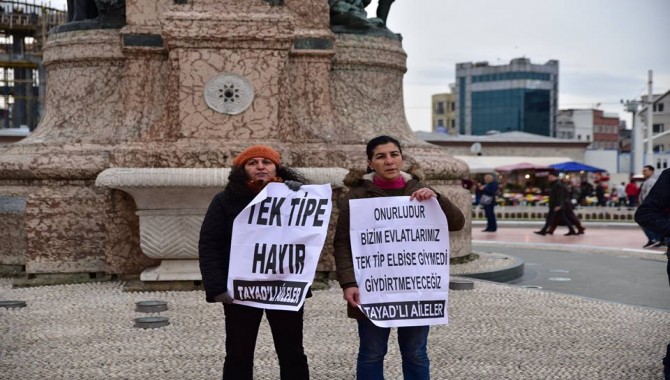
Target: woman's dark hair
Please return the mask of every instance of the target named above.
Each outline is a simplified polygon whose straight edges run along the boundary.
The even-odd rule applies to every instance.
[[[368,160],[371,160],[373,155],[373,151],[377,146],[389,143],[393,143],[397,146],[400,153],[402,156],[402,150],[400,142],[396,139],[392,137],[386,135],[382,135],[374,138],[370,140],[367,144],[366,151]]]

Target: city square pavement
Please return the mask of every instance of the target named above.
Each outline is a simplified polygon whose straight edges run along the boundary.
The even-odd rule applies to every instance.
[[[0,279],[0,300],[24,300],[28,307],[0,310],[0,379],[220,379],[224,352],[224,322],[221,305],[205,303],[203,291],[127,293],[119,282],[11,289],[11,279]],[[476,280],[474,290],[451,291],[449,298],[449,325],[432,327],[429,340],[432,379],[663,379],[661,359],[670,338],[670,311],[634,306],[582,297]],[[338,287],[333,283],[330,289],[318,291],[305,303],[305,343],[312,379],[353,379],[358,340],[355,321],[346,318],[345,305]],[[509,225],[492,234],[481,232],[476,222],[473,228],[473,241],[477,244],[523,245],[543,249],[553,245],[564,250],[619,251],[634,255],[648,255],[662,263],[661,251],[641,250],[643,236],[639,230],[587,225],[587,235],[566,237],[561,235],[542,237],[532,233],[535,226]],[[255,379],[278,379],[278,367],[267,322],[262,322],[256,352]],[[135,311],[135,303],[143,300],[164,300],[170,309],[159,314],[169,318],[170,325],[155,329],[134,328],[133,319],[147,315]],[[391,337],[385,372],[387,379],[402,379],[400,358],[394,332]],[[476,262],[463,266],[452,266],[452,273],[470,273],[478,270]]]

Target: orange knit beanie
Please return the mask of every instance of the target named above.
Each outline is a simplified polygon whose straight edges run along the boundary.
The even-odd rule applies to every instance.
[[[248,160],[256,157],[260,157],[268,159],[273,162],[276,166],[280,166],[280,154],[276,151],[268,146],[260,145],[254,145],[243,150],[233,161],[233,165],[238,166],[244,166]]]

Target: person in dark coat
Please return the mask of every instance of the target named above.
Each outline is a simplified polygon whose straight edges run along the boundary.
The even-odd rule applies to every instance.
[[[275,310],[256,308],[232,303],[227,287],[233,224],[235,218],[269,182],[283,182],[293,190],[298,190],[305,179],[294,171],[281,165],[279,153],[267,146],[257,145],[243,150],[234,160],[228,183],[223,191],[215,196],[208,209],[201,228],[199,243],[199,263],[206,295],[206,301],[223,303],[225,318],[226,355],[223,370],[223,380],[253,380],[253,361],[256,341],[259,328],[264,312],[269,322],[280,367],[280,376],[281,380],[309,379],[308,361],[303,349],[303,307],[298,311]]]
[[[398,140],[389,136],[378,136],[367,143],[368,165],[372,172],[366,174],[362,171],[351,171],[343,183],[351,189],[339,203],[339,213],[334,240],[334,253],[337,270],[337,278],[343,291],[343,297],[347,302],[347,315],[357,320],[360,343],[356,369],[357,379],[383,379],[384,358],[387,351],[390,328],[379,327],[373,324],[358,308],[360,301],[360,292],[355,275],[350,234],[350,214],[349,199],[398,196],[407,196],[421,202],[435,197],[447,218],[449,231],[459,231],[465,226],[465,217],[461,210],[445,196],[435,191],[420,180],[418,173],[410,168],[409,173],[402,171],[403,161],[401,146]],[[429,326],[398,327],[398,342],[402,358],[403,375],[405,379],[429,379],[430,375],[427,349]]]
[[[594,190],[592,185],[587,181],[582,181],[580,185],[580,189],[579,202],[580,205],[585,206],[587,205],[587,198],[592,196]]]
[[[584,234],[585,230],[578,217],[574,212],[574,206],[572,202],[573,195],[570,189],[566,183],[564,183],[563,188],[565,192],[563,202],[563,206],[561,210],[571,225],[577,229],[577,235]],[[551,230],[553,232],[558,224],[561,220],[561,216],[558,214],[555,215]]]
[[[498,183],[492,174],[486,174],[484,177],[484,184],[479,185],[479,190],[481,191],[480,204],[483,206],[487,223],[486,227],[483,232],[497,232],[497,222],[495,212],[494,210],[496,202],[496,196],[498,189]]]
[[[598,206],[605,207],[606,205],[605,188],[603,182],[601,181],[596,185],[595,192],[597,198],[597,202]]]
[[[670,169],[665,169],[661,174],[652,188],[637,209],[635,213],[635,221],[643,228],[651,230],[661,239],[667,242],[670,241]],[[665,380],[670,380],[670,344],[668,344],[665,358],[663,359]],[[670,285],[670,243],[668,247],[666,254],[668,261],[666,265],[666,271]]]
[[[644,200],[649,193],[651,189],[654,185],[657,179],[654,175],[655,169],[652,165],[646,165],[642,171],[645,181],[641,184],[640,189],[638,196],[638,200],[641,205],[644,201]],[[648,239],[647,243],[641,248],[653,247],[651,248],[658,248],[662,247],[666,245],[664,241],[656,236],[657,235],[647,228],[641,228]]]
[[[569,199],[570,199],[568,191],[559,179],[558,175],[551,171],[548,176],[548,180],[550,184],[550,189],[548,206],[549,208],[545,224],[540,231],[535,231],[535,233],[541,235],[552,234],[558,223],[562,222],[568,227],[569,231],[565,236],[577,235],[573,223],[568,216],[571,211],[572,206]],[[580,233],[583,233],[584,228],[580,228]]]

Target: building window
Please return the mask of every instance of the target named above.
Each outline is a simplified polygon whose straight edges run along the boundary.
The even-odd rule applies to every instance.
[[[653,133],[659,133],[664,132],[664,124],[654,124],[653,127]]]
[[[654,104],[653,111],[656,112],[664,112],[664,103],[656,103],[658,104]]]
[[[437,126],[440,127],[444,127],[444,120],[442,119],[437,119]]]
[[[445,106],[444,102],[440,101],[436,103],[436,114],[444,114],[445,112]]]

